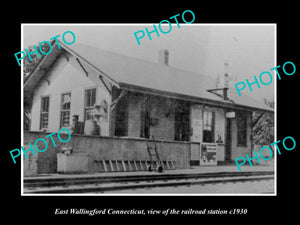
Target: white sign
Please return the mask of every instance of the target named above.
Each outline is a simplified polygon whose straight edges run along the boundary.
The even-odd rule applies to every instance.
[[[226,118],[235,118],[235,112],[226,112]]]

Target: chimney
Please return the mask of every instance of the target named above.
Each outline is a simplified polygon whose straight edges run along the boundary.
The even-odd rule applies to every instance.
[[[169,64],[169,51],[166,49],[162,49],[164,50],[160,50],[159,53],[159,64],[168,66]]]

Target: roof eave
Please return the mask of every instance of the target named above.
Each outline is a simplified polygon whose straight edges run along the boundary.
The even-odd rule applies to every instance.
[[[200,103],[209,105],[214,106],[221,107],[229,109],[236,109],[241,110],[254,111],[270,113],[274,113],[274,110],[269,110],[256,107],[241,105],[230,102],[227,102],[215,100],[204,98],[192,96],[176,93],[154,89],[139,86],[120,82],[120,88],[124,90],[131,91],[139,92],[141,93],[155,95],[163,96],[173,98],[187,101]]]
[[[87,64],[94,70],[101,75],[107,79],[114,85],[119,88],[120,88],[119,82],[118,82],[112,78],[103,71],[95,66],[90,62],[83,57],[79,54],[74,51],[58,40],[58,41],[63,48],[75,57],[78,58],[83,61]]]
[[[42,70],[44,70],[47,68],[43,68],[42,65],[45,64],[46,61],[49,61],[49,65],[50,67],[53,63],[61,53],[58,49],[59,48],[55,48],[56,46],[56,44],[53,39],[52,43],[52,50],[51,54],[45,55],[43,55],[41,60],[38,63],[34,69],[30,74],[28,78],[24,84],[24,91],[27,92],[32,92],[37,82],[42,78],[43,74],[42,74],[38,77],[37,78],[37,73]],[[46,67],[48,67],[47,65]]]
[[[45,55],[42,56],[42,58],[34,69],[30,74],[24,85],[24,89],[25,93],[29,93],[30,94],[33,90],[37,82],[43,77],[43,76],[42,72],[37,78],[37,73],[41,70],[43,70],[42,65],[46,63],[48,60],[52,60],[50,62],[51,65],[61,53],[61,49],[59,48],[58,48],[57,44],[54,39],[51,43],[52,47],[53,50],[52,50],[51,54]],[[86,63],[96,72],[107,78],[112,84],[119,88],[120,87],[118,82],[114,80],[109,76],[84,58],[83,57],[72,50],[58,40],[59,44],[64,50],[68,52],[75,57],[78,58]]]

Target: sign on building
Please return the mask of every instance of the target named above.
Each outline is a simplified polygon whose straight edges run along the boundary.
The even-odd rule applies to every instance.
[[[217,144],[211,143],[201,143],[200,150],[200,165],[217,165]]]

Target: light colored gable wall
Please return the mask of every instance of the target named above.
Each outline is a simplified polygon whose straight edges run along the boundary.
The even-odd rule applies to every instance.
[[[49,123],[47,131],[58,131],[60,128],[60,117],[61,97],[62,93],[71,92],[71,112],[70,123],[72,123],[72,115],[79,115],[79,121],[83,121],[84,117],[84,90],[91,88],[96,88],[96,104],[99,104],[103,98],[110,104],[111,99],[109,94],[106,90],[99,78],[97,73],[82,61],[81,62],[88,73],[88,78],[74,57],[68,54],[69,60],[68,62],[66,57],[62,55],[57,61],[45,78],[35,89],[33,97],[33,104],[31,113],[32,117],[31,124],[31,130],[36,131],[40,130],[40,120],[41,100],[41,96],[50,96]],[[108,121],[104,121],[102,124],[102,131],[101,135],[108,135]],[[46,80],[46,79],[50,81],[50,86]]]

